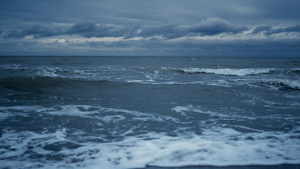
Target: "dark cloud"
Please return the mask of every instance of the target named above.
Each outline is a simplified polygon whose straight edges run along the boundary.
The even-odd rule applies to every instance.
[[[54,0],[50,1],[44,0],[30,0],[22,1],[16,0],[12,1],[0,0],[0,55],[7,54],[38,54],[49,55],[53,54],[76,55],[144,55],[215,55],[239,55],[243,56],[256,55],[270,55],[276,51],[276,55],[284,55],[290,51],[299,56],[300,51],[299,47],[300,31],[299,18],[300,0],[228,0],[224,1],[216,0],[189,0],[187,4],[186,0],[158,0],[146,1],[126,0],[104,1],[94,0],[84,1],[78,0],[66,1]],[[266,37],[277,34],[281,34],[281,38],[276,40],[276,35],[263,41],[261,37]],[[233,40],[226,41],[214,35],[227,35],[222,37]],[[250,34],[245,34],[250,28],[254,30]],[[108,39],[102,37],[121,37]],[[94,39],[94,37],[103,39]]]
[[[142,31],[139,33],[135,33],[135,36],[146,37],[151,37],[160,36],[167,39],[172,39],[180,37],[189,36],[192,34],[196,35],[205,36],[211,36],[226,33],[236,34],[248,30],[248,27],[244,26],[238,26],[225,21],[219,18],[209,18],[205,20],[202,20],[199,24],[195,25],[167,25],[156,27],[145,27],[138,30]]]
[[[268,25],[264,26],[260,26],[254,29],[251,34],[255,35],[262,32],[263,33],[267,36],[274,34],[281,33],[289,33],[293,32],[296,33],[300,33],[300,25],[297,25],[283,28],[279,28],[275,29]]]
[[[271,30],[271,26],[267,25],[265,26],[260,26],[256,28],[252,31],[252,34],[255,35],[264,31],[267,31]]]
[[[102,27],[101,29],[97,27],[98,26],[94,23],[78,23],[74,25],[73,25],[70,29],[66,31],[66,34],[75,35],[80,35],[87,38],[94,37],[100,37],[109,36],[105,33],[107,32],[109,28]]]
[[[146,38],[153,37],[162,37],[168,39],[172,39],[180,37],[196,35],[205,36],[211,36],[226,33],[236,34],[248,30],[248,27],[244,26],[238,26],[225,21],[219,18],[207,18],[209,19],[202,20],[199,24],[195,25],[180,25],[170,24],[158,26],[143,26],[135,27],[135,29],[125,38],[138,37],[142,37]]]
[[[300,25],[295,25],[297,26],[292,26],[284,28],[272,29],[268,30],[266,33],[266,35],[270,35],[278,33],[285,33],[296,32],[300,33]]]
[[[74,25],[67,31],[67,33],[72,34],[83,34],[91,32],[95,32],[97,29],[97,27],[95,23],[78,23]]]
[[[55,36],[66,35],[79,35],[86,38],[97,37],[117,37],[122,36],[121,31],[111,26],[99,25],[101,26],[99,26],[94,23],[78,23],[76,24],[75,24],[69,28],[65,29],[55,28],[46,27],[46,26],[35,25],[27,29],[21,30],[3,30],[1,36],[4,38],[24,38],[27,36],[32,36],[35,38],[39,38]]]
[[[2,32],[1,36],[4,38],[23,38],[27,36],[32,36],[35,38],[48,37],[60,35],[64,33],[63,30],[56,28],[51,28],[43,26],[37,25],[35,25],[27,29],[21,30],[6,30],[2,31]]]
[[[191,27],[189,30],[193,33],[197,33],[201,35],[209,35],[207,36],[217,35],[223,33],[232,33],[234,34],[242,32],[247,30],[249,29],[245,26],[237,26],[229,23],[224,20],[217,18],[209,18],[207,19],[202,21],[196,26]]]
[[[56,36],[62,34],[62,30],[56,28],[54,29],[55,28],[50,28],[38,25],[34,25],[34,26],[27,30],[22,33],[26,36],[29,35],[35,36],[33,37],[35,38],[46,37]]]
[[[17,30],[4,30],[3,32],[2,30],[1,37],[4,38],[24,38],[25,36],[23,33],[23,31]]]
[[[239,33],[248,29],[247,27],[243,26],[237,26],[229,23],[223,20],[216,18],[210,18],[200,22],[197,26],[190,25],[184,26],[172,24],[160,25],[148,26],[150,25],[140,25],[131,27],[127,26],[116,26],[98,25],[92,22],[77,23],[70,27],[65,29],[53,28],[37,25],[24,30],[7,30],[3,31],[2,36],[4,38],[23,38],[30,35],[36,38],[64,35],[79,35],[86,38],[97,37],[124,37],[125,39],[137,37],[147,38],[151,38],[160,37],[168,39],[172,39],[189,35],[190,33],[209,36],[215,35],[223,33],[233,33],[231,34]]]
[[[129,34],[126,35],[125,38],[141,37],[144,38],[154,38],[161,37],[167,39],[172,39],[180,37],[185,36],[189,33],[188,32],[185,28],[178,25],[174,25],[174,24],[172,25],[154,26],[150,26],[144,25],[146,26],[138,26],[133,28],[135,29],[131,29]]]
[[[248,30],[248,26],[243,26],[235,25],[219,18],[209,18],[202,21],[195,25],[181,25],[169,24],[157,26],[155,25],[137,25],[130,27],[131,26],[97,24],[92,22],[77,23],[72,26],[66,27],[64,28],[35,25],[26,29],[22,29],[4,30],[0,31],[2,38],[24,38],[27,36],[31,36],[34,38],[41,38],[54,36],[69,35],[77,35],[81,36],[85,38],[98,37],[123,37],[124,39],[128,39],[137,37],[146,38],[157,38],[172,39],[181,37],[202,36],[212,36],[222,34],[236,34],[241,33]],[[300,33],[300,25],[298,25],[282,28],[277,28],[275,29],[268,25],[256,27],[250,34],[254,35],[262,33],[267,36],[278,33],[292,33],[290,32]]]
[[[125,31],[121,29],[113,26],[101,25],[97,25],[96,23],[86,22],[84,23],[78,23],[74,25],[64,33],[66,34],[75,35],[79,35],[86,38],[97,37],[120,37],[124,36]]]

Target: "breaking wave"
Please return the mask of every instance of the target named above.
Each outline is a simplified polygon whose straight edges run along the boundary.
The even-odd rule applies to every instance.
[[[226,166],[253,168],[252,165],[272,165],[276,168],[286,168],[283,164],[297,168],[300,166],[300,132],[299,119],[300,97],[299,62],[293,59],[245,58],[205,58],[197,59],[173,57],[168,58],[130,57],[115,58],[111,57],[47,57],[43,58],[33,57],[16,58],[5,57],[0,65],[0,168],[32,169],[37,168],[168,168],[176,167],[207,168],[218,166],[231,168]]]
[[[300,80],[296,80],[282,79],[272,79],[264,80],[264,79],[260,81],[265,84],[265,85],[270,87],[274,89],[287,89],[300,90]]]
[[[48,133],[24,132],[17,133],[11,132],[4,133],[0,140],[2,145],[6,147],[2,151],[2,157],[0,160],[3,167],[22,168],[97,168],[101,165],[101,168],[134,168],[150,166],[172,167],[191,166],[204,166],[259,165],[300,164],[298,153],[300,150],[296,140],[290,134],[282,133],[255,133],[243,134],[230,128],[216,128],[204,131],[202,136],[194,135],[193,134],[180,137],[173,137],[162,134],[152,133],[141,135],[137,137],[128,137],[120,141],[108,143],[84,142],[78,142],[67,137],[72,133],[64,128],[62,129]],[[18,161],[13,160],[17,157]]]
[[[214,74],[221,75],[238,76],[244,76],[262,74],[266,74],[270,73],[275,69],[265,68],[249,68],[239,69],[223,68],[219,69],[201,68],[182,68],[184,69],[179,69],[180,72],[191,74]]]
[[[248,132],[242,132],[229,126],[203,124],[200,135],[190,130],[185,130],[186,124],[192,124],[194,120],[184,121],[170,116],[141,112],[132,110],[84,105],[66,105],[54,107],[28,106],[0,107],[1,111],[14,114],[10,117],[15,119],[23,112],[29,118],[35,117],[44,118],[49,124],[56,119],[66,119],[61,123],[56,123],[57,127],[53,130],[51,125],[41,127],[44,131],[15,131],[7,129],[3,131],[0,141],[1,145],[0,160],[2,167],[17,168],[99,168],[100,164],[104,168],[136,168],[150,166],[170,167],[193,166],[199,166],[262,165],[299,164],[299,154],[300,148],[298,144],[300,136],[297,126],[291,131],[276,131],[252,130]],[[171,109],[177,113],[197,113],[214,116],[219,114],[215,112],[201,110],[203,107],[187,106],[177,106]],[[162,126],[169,126],[174,125],[169,129],[178,130],[178,135],[170,135]],[[233,117],[225,115],[219,117],[223,120]],[[160,131],[154,130],[155,127],[161,129]],[[183,114],[184,120],[188,114]],[[116,139],[111,138],[121,136]],[[88,128],[85,123],[88,123]]]

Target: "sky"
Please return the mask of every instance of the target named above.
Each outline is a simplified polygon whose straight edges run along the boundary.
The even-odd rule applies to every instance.
[[[300,57],[300,0],[84,0],[0,0],[0,56],[13,55],[24,56],[28,55],[49,56],[202,56],[265,57]]]

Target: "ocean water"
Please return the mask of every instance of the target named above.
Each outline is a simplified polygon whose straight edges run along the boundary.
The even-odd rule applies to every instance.
[[[161,167],[214,166],[242,166],[290,164],[299,168],[300,159],[300,58],[218,58],[166,57],[0,57],[0,168],[143,168],[156,166]]]

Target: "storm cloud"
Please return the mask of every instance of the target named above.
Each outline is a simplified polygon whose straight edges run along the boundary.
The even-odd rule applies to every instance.
[[[268,36],[269,35],[280,33],[300,33],[300,25],[290,26],[291,27],[277,28],[273,28],[269,25],[265,25],[267,26],[260,26],[256,28],[252,31],[252,35],[253,33],[254,35],[259,33],[263,33]]]
[[[294,25],[296,26],[284,27],[286,28],[271,29],[266,32],[267,36],[268,35],[279,33],[292,33],[290,32],[300,33],[300,25]]]
[[[27,29],[21,30],[2,30],[2,32],[1,36],[4,38],[24,38],[27,36],[32,36],[35,38],[49,37],[53,36],[57,36],[63,34],[64,32],[58,28],[56,29],[51,28],[39,25],[35,25]]]
[[[73,34],[77,35],[81,35],[81,36],[86,38],[95,37],[118,37],[123,36],[122,34],[123,32],[112,26],[102,25],[97,25],[94,23],[89,23],[85,22],[87,23],[78,23],[74,25],[63,34],[68,34],[73,35]]]
[[[247,30],[249,29],[245,26],[241,26],[233,25],[226,21],[219,18],[209,18],[207,19],[202,21],[196,26],[191,27],[189,30],[193,33],[198,33],[201,35],[217,35],[223,33],[232,33],[234,34],[242,32]]]
[[[150,26],[148,25],[142,25],[130,27],[128,26],[110,26],[98,24],[90,22],[77,23],[70,27],[64,30],[57,28],[49,28],[44,26],[36,25],[28,29],[20,30],[3,30],[2,37],[5,38],[23,38],[27,36],[32,36],[35,38],[49,37],[53,36],[68,35],[78,35],[86,38],[97,37],[120,37],[129,38],[140,37],[147,38],[160,37],[168,39],[172,39],[187,36],[192,34],[200,36],[211,36],[220,34],[225,33],[235,34],[243,32],[249,29],[245,26],[239,26],[231,24],[219,18],[208,18],[206,19],[199,22],[201,23],[194,25],[179,25],[171,24]]]
[[[132,55],[183,55],[204,56],[208,55],[247,56],[252,55],[282,55],[299,56],[300,32],[299,20],[300,16],[300,0],[268,0],[264,1],[256,0],[230,0],[226,1],[212,0],[191,0],[187,2],[183,0],[170,0],[136,1],[132,0],[100,1],[94,0],[82,1],[76,0],[72,1],[48,1],[44,0],[38,1],[31,0],[21,1],[8,1],[0,0],[0,55]]]

